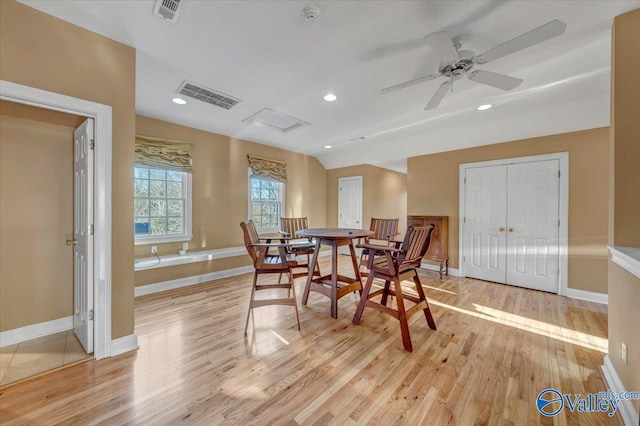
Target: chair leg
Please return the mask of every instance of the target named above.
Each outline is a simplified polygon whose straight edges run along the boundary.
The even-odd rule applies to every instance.
[[[394,284],[395,288],[398,317],[400,324],[402,338],[404,349],[412,353],[412,345],[407,321],[406,312],[404,305],[404,300],[401,285],[400,279],[396,276],[394,279]]]
[[[425,309],[423,309],[427,323],[432,330],[436,330],[437,328],[434,320],[431,313],[430,308],[423,289],[417,272],[416,271],[413,280],[420,300],[426,303]]]
[[[366,253],[364,248],[361,253],[360,259],[359,262],[359,270],[362,277],[368,276],[369,275],[369,271],[366,267],[367,257],[368,257]]]
[[[374,279],[373,274],[370,274],[366,282],[364,290],[362,292],[360,301],[357,308],[356,312],[352,321],[352,323],[356,325],[359,324],[367,299],[368,301],[368,296],[372,286],[373,280]]]
[[[245,337],[247,335],[247,331],[249,320],[250,315],[252,311],[252,304],[254,299],[255,293],[255,289],[257,284],[257,280],[258,274],[256,270],[254,273],[254,277],[252,287],[252,291],[249,304],[249,309],[248,309],[244,332]]]
[[[381,304],[385,306],[387,305],[387,301],[389,293],[390,286],[390,282],[389,280],[385,280],[384,289],[381,300]]]
[[[300,332],[301,328],[300,325],[299,314],[297,306],[297,301],[295,292],[295,288],[293,278],[291,272],[290,274],[290,281],[291,285],[290,290],[292,292],[293,296],[295,312],[298,329]]]

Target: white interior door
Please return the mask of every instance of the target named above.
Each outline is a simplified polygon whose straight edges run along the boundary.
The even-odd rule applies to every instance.
[[[559,274],[559,160],[554,160],[509,165],[507,171],[507,197],[508,201],[507,220],[507,267],[506,283],[549,292],[558,292]]]
[[[338,226],[342,228],[353,228],[362,229],[362,216],[363,194],[363,180],[362,176],[349,177],[339,178],[338,189],[339,193],[338,206]]]
[[[465,172],[465,200],[463,257],[465,276],[557,293],[559,288],[559,159],[467,168]]]
[[[467,169],[465,190],[466,210],[464,226],[464,250],[465,276],[503,283],[506,277],[506,211],[506,166],[500,166],[482,167]]]
[[[74,271],[74,332],[88,354],[93,352],[93,224],[93,158],[91,145],[93,140],[93,119],[89,118],[79,127],[74,132]]]

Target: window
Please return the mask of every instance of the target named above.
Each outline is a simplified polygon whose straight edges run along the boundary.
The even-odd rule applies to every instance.
[[[135,167],[134,182],[134,235],[136,244],[145,244],[157,242],[187,241],[191,239],[191,173],[147,167]]]
[[[263,178],[254,176],[250,176],[249,181],[249,219],[253,220],[258,231],[265,232],[277,232],[280,227],[279,220],[283,211],[284,189],[284,184],[271,179]]]

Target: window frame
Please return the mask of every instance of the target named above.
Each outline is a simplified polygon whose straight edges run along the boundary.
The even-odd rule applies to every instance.
[[[260,228],[256,226],[256,230],[260,233],[276,233],[280,231],[280,227],[279,218],[283,216],[285,205],[285,195],[286,185],[282,182],[275,181],[278,185],[278,202],[280,206],[279,211],[278,220],[278,224],[274,227],[264,228]],[[251,180],[253,177],[251,167],[248,170],[248,178],[247,185],[248,191],[247,198],[248,220],[253,220],[252,205],[252,201],[253,201],[251,196],[252,192]],[[270,180],[264,178],[256,177],[257,179]]]
[[[183,177],[182,182],[182,191],[184,198],[183,225],[184,232],[180,234],[150,235],[136,235],[134,230],[134,245],[158,244],[174,242],[187,242],[192,240],[192,173],[185,172],[181,172]],[[135,167],[159,170],[170,170],[167,168],[153,167],[141,165],[143,166],[134,166],[134,175],[133,182],[135,182]],[[137,197],[134,192],[134,204]],[[134,213],[134,227],[135,225],[135,211]]]

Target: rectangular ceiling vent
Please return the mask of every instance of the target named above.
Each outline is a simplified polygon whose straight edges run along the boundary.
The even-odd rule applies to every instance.
[[[157,0],[154,7],[153,14],[163,19],[175,24],[179,16],[181,0]]]
[[[214,105],[228,110],[229,109],[237,104],[240,100],[223,93],[185,80],[180,87],[177,92],[182,95]]]
[[[305,126],[310,125],[310,123],[301,120],[270,108],[265,108],[241,121],[246,122],[254,126],[268,128],[284,133],[286,133],[292,130]]]

